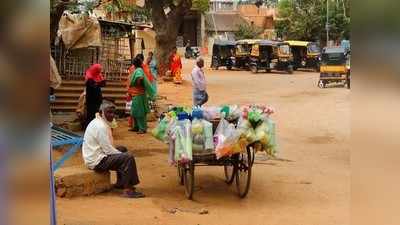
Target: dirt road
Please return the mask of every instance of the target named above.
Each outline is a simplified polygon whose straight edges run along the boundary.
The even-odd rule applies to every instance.
[[[57,199],[58,215],[59,224],[74,225],[145,225],[149,224],[172,225],[240,225],[244,224],[259,225],[349,225],[350,173],[349,143],[350,127],[350,90],[341,87],[322,89],[317,88],[318,74],[313,72],[296,72],[292,75],[274,73],[270,74],[262,73],[256,75],[243,71],[227,71],[223,69],[216,71],[207,69],[206,73],[210,98],[209,105],[226,104],[265,103],[274,107],[276,111],[273,118],[277,124],[277,133],[280,155],[278,156],[291,161],[257,161],[254,166],[251,187],[246,199],[238,199],[234,185],[228,186],[223,181],[223,167],[204,167],[196,169],[196,190],[193,201],[185,199],[183,186],[178,185],[175,168],[167,164],[167,147],[150,137],[140,137],[126,131],[126,122],[118,129],[116,141],[129,147],[136,156],[141,179],[140,189],[149,197],[142,199],[128,199],[120,198],[117,192],[106,193],[98,196],[69,199]],[[172,103],[191,104],[191,85],[190,78],[186,76],[186,82],[180,87],[166,82],[160,86],[161,95],[167,96]],[[194,61],[185,61],[184,74],[189,74]]]

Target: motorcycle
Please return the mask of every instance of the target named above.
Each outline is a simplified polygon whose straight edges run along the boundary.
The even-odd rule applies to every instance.
[[[185,58],[187,59],[191,58],[195,59],[200,56],[200,51],[198,47],[190,47],[186,48],[185,54]]]

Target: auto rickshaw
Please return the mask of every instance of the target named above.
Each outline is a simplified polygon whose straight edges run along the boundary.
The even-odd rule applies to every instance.
[[[317,85],[321,88],[325,88],[327,84],[332,83],[342,83],[348,87],[346,88],[350,88],[350,82],[349,63],[348,59],[346,55],[346,50],[341,47],[327,47],[323,49],[321,56],[320,75],[320,79]]]
[[[274,69],[275,70],[286,71],[290,74],[294,73],[293,72],[293,57],[290,51],[290,48],[288,44],[284,42],[280,42],[267,40],[260,40],[253,44],[250,55],[249,64],[250,69],[253,73],[257,73],[260,70],[266,70],[266,72],[270,72]]]
[[[235,55],[234,57],[235,51],[235,43],[234,41],[222,40],[216,40],[213,45],[212,53],[211,68],[216,69],[217,69],[221,66],[226,66],[227,70],[231,70],[235,63]]]
[[[239,68],[246,69],[248,68],[249,64],[250,53],[253,45],[260,40],[256,39],[242,39],[244,40],[240,40],[236,41],[235,61],[235,67]]]
[[[293,57],[294,65],[294,70],[297,70],[299,68],[310,68],[319,71],[319,67],[320,49],[316,43],[315,42],[299,41],[295,41],[289,40],[291,41],[286,41],[290,46]]]

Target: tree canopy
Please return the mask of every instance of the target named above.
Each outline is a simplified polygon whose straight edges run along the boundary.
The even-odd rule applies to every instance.
[[[245,39],[256,39],[260,37],[260,36],[263,32],[263,30],[253,25],[247,24],[239,24],[238,26],[238,30],[234,33],[235,37],[236,40]]]
[[[278,4],[278,9],[279,19],[276,24],[277,36],[289,39],[321,41],[326,42],[326,22],[327,18],[326,16],[327,12],[326,1],[329,1],[329,25],[330,40],[350,39],[350,19],[349,0],[326,0],[322,1],[310,0],[280,0]]]

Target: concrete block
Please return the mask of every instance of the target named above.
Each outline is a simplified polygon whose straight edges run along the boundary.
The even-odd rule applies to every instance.
[[[88,169],[83,166],[72,166],[70,167],[65,167],[58,169],[55,173],[55,185],[56,193],[58,197],[65,197],[69,198],[79,196],[85,196],[98,194],[107,191],[111,189],[110,172],[102,173],[98,173]]]

